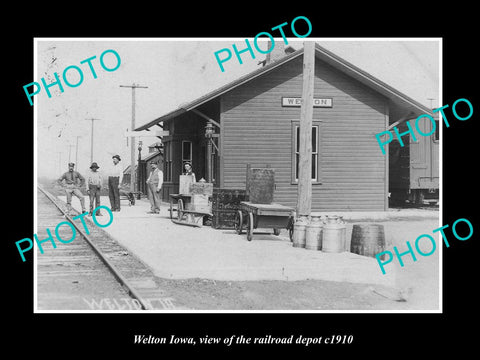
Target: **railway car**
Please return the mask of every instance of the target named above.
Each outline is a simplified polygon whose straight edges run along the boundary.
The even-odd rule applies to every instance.
[[[438,116],[435,120],[435,131],[429,136],[425,136],[415,135],[415,139],[409,134],[402,137],[404,144],[403,148],[397,138],[389,144],[389,174],[390,206],[438,204],[439,198],[439,125]],[[431,133],[433,125],[431,122],[419,122],[418,127],[424,133]],[[397,125],[400,134],[408,130],[406,122]],[[415,118],[409,121],[412,129],[415,129]]]

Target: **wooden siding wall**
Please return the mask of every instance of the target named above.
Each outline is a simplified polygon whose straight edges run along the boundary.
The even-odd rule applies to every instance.
[[[374,135],[385,128],[386,99],[357,81],[350,78],[328,65],[316,59],[314,96],[320,98],[333,98],[333,108],[314,108],[313,123],[320,121],[319,167],[320,183],[312,185],[312,211],[383,211],[385,204],[385,161]],[[251,163],[253,167],[262,167],[268,164],[275,169],[276,187],[274,201],[289,206],[296,207],[297,195],[297,185],[292,182],[292,122],[300,119],[300,108],[281,107],[281,97],[301,97],[302,81],[302,58],[300,57],[223,95],[221,105],[223,160],[223,177],[221,186],[227,188],[245,188],[246,163]]]

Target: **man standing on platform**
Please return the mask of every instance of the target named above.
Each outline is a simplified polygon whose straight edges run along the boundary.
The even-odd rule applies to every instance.
[[[120,211],[120,195],[119,191],[123,178],[123,171],[122,166],[118,163],[122,160],[119,155],[115,155],[112,157],[113,161],[113,165],[110,167],[109,172],[108,180],[109,196],[111,207],[112,212],[116,211]]]
[[[163,181],[163,171],[159,170],[155,161],[150,161],[151,170],[150,174],[147,180],[148,193],[148,197],[150,201],[151,207],[150,214],[156,213],[160,213],[160,195],[159,193],[162,187]]]
[[[96,162],[93,162],[90,167],[91,171],[87,178],[87,192],[89,196],[90,204],[90,208],[89,215],[92,217],[93,209],[100,206],[100,192],[102,185],[102,177],[98,171],[99,167]],[[97,210],[95,216],[102,216],[100,210]],[[95,207],[93,206],[95,201]]]
[[[82,209],[82,213],[85,213],[85,204],[84,197],[80,189],[85,183],[85,178],[78,172],[74,170],[75,163],[69,163],[68,166],[69,170],[66,172],[57,180],[60,185],[64,186],[66,194],[67,202],[67,215],[70,215],[72,209],[71,204],[72,198],[72,194],[79,198],[81,205]]]

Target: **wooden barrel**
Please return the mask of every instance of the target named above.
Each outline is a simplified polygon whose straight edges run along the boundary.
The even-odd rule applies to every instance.
[[[372,257],[381,252],[385,251],[385,241],[384,226],[379,224],[356,224],[353,225],[351,241],[351,247],[350,251],[357,254]],[[383,259],[385,255],[382,255],[381,258]]]

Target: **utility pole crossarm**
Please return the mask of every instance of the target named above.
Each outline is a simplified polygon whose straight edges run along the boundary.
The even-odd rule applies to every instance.
[[[120,87],[133,88],[149,88],[146,86],[142,86],[134,84],[130,85],[120,85]]]

